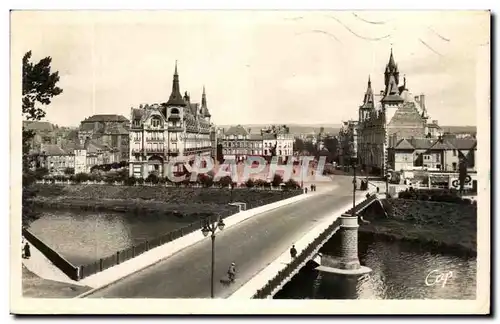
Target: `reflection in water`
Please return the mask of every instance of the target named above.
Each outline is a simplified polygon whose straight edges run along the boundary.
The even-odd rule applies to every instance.
[[[159,215],[139,215],[103,212],[93,212],[57,210],[58,211],[45,211],[41,218],[30,224],[30,230],[49,246],[75,265],[81,265],[93,262],[100,258],[109,256],[118,251],[143,242],[149,239],[157,237],[186,224],[172,218]]]
[[[371,268],[372,273],[359,277],[342,276],[329,273],[322,273],[310,268],[303,268],[274,298],[279,299],[476,299],[476,258],[467,260],[459,257],[441,254],[432,254],[419,247],[408,243],[396,242],[374,241],[368,242],[361,239],[363,235],[360,232],[360,239],[359,250],[361,263]]]

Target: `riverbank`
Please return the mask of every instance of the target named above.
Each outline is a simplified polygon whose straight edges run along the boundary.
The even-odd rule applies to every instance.
[[[125,186],[103,185],[60,185],[36,184],[37,193],[35,204],[40,207],[61,208],[74,208],[86,210],[93,210],[117,212],[142,212],[166,214],[172,214],[182,217],[182,215],[201,214],[198,216],[204,216],[215,213],[236,212],[239,210],[227,204],[234,202],[245,203],[248,209],[257,207],[296,196],[303,192],[299,190],[277,190],[240,188],[232,190],[225,188],[200,188],[153,186]]]
[[[387,217],[383,212],[379,204],[374,204],[362,213],[364,219],[370,223],[361,223],[358,231],[372,235],[375,239],[390,241],[399,240],[421,245],[432,251],[438,251],[460,256],[477,256],[477,206],[452,203],[399,199],[383,199]]]
[[[29,270],[23,265],[22,268],[22,283],[23,297],[28,298],[73,298],[92,289],[91,287],[74,285],[72,284],[56,281],[41,278]]]

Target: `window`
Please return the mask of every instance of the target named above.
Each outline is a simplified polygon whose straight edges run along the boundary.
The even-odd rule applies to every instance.
[[[453,150],[453,156],[456,156],[457,154],[456,150],[454,148]]]
[[[458,163],[454,162],[452,164],[453,171],[456,171],[457,169],[457,164]]]
[[[159,118],[155,117],[154,116],[151,120],[151,125],[154,127],[159,127],[161,124],[161,120]]]

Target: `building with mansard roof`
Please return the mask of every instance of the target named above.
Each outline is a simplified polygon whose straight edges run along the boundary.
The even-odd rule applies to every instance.
[[[211,117],[208,107],[205,86],[202,92],[201,104],[192,102],[190,96],[186,91],[183,97],[180,90],[179,78],[176,61],[171,93],[169,98],[165,103],[140,105],[139,108],[131,108],[129,172],[131,176],[144,178],[153,173],[164,178],[168,173],[167,167],[172,160],[192,159],[195,155],[212,156],[214,151],[212,147],[214,143],[212,134],[215,130],[210,121]],[[183,167],[180,162],[173,171],[182,171]]]
[[[393,147],[401,138],[434,138],[443,134],[436,121],[428,122],[429,118],[426,107],[424,93],[414,97],[407,87],[406,77],[403,77],[402,85],[400,85],[400,72],[391,48],[390,57],[384,72],[384,89],[377,94],[373,91],[371,79],[369,78],[363,101],[358,110],[357,145],[357,154],[360,164],[368,171],[384,174],[391,167],[388,163],[388,150]]]
[[[118,159],[121,161],[127,161],[129,157],[129,129],[130,121],[126,118],[124,116],[112,114],[99,114],[88,117],[81,122],[78,131],[78,138],[81,143],[88,141],[89,139],[94,140],[108,146],[117,151],[119,156]]]

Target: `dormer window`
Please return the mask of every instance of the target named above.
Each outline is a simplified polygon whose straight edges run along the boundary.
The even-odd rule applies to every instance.
[[[135,119],[133,122],[133,126],[135,127],[139,127],[140,125],[140,120],[139,119]]]
[[[151,120],[151,125],[154,127],[159,127],[161,124],[161,120],[157,117],[153,117]]]

